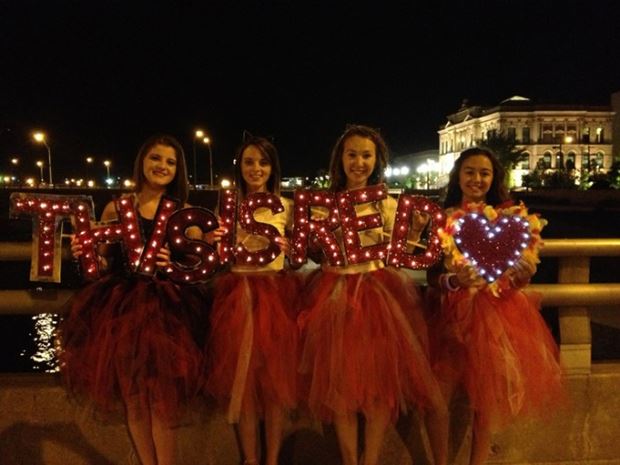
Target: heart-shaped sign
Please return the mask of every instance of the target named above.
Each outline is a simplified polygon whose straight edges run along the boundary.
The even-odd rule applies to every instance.
[[[488,283],[494,282],[509,268],[517,262],[532,239],[529,222],[520,215],[499,215],[494,221],[490,221],[485,215],[478,213],[468,213],[457,220],[454,231],[454,239],[456,246],[464,257]]]

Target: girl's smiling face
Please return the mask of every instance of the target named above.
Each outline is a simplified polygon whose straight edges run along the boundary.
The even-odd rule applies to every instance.
[[[272,167],[268,158],[254,145],[249,145],[244,150],[241,157],[241,174],[243,179],[246,184],[248,193],[257,192],[267,192],[267,184],[271,175]]]
[[[353,135],[345,140],[342,156],[342,164],[346,179],[346,189],[353,189],[360,188],[366,186],[370,177],[374,171],[377,160],[375,143],[369,138]]]
[[[491,186],[493,179],[493,166],[491,160],[486,156],[482,154],[478,155],[473,155],[464,160],[459,171],[459,186],[462,192],[462,202],[466,203],[475,202],[485,202],[487,194]]]
[[[153,188],[164,188],[174,180],[176,174],[177,160],[175,149],[170,146],[160,144],[156,144],[147,153],[143,160],[143,172],[146,184]]]

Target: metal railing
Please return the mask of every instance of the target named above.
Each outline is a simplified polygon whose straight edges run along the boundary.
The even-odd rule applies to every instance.
[[[541,257],[557,257],[559,262],[557,284],[532,284],[527,289],[541,293],[543,306],[559,307],[560,345],[562,362],[568,374],[589,374],[591,370],[591,352],[592,342],[590,320],[590,312],[597,307],[620,305],[620,283],[589,284],[590,257],[602,256],[609,257],[620,256],[620,237],[611,239],[547,239],[541,253]],[[34,289],[32,290],[0,290],[0,314],[18,314],[63,313],[75,291],[70,289]],[[31,242],[0,242],[0,261],[5,262],[30,260]],[[68,252],[65,246],[63,254],[66,258]]]

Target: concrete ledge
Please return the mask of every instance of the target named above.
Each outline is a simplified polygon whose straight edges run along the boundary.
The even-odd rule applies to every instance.
[[[101,424],[82,412],[69,401],[56,376],[43,374],[2,374],[0,378],[0,455],[2,465],[122,465],[137,464],[123,423]],[[515,424],[494,438],[490,464],[533,465],[620,465],[620,364],[594,365],[593,374],[568,377],[567,383],[571,398],[571,407],[545,422],[532,421]],[[238,465],[240,460],[234,432],[223,416],[207,405],[197,409],[194,423],[179,428],[179,465]],[[281,464],[319,465],[335,465],[339,463],[338,448],[333,428],[314,423],[304,416],[297,415],[290,418],[282,451]],[[427,439],[416,415],[401,418],[388,432],[382,461],[383,465],[431,465],[426,453]],[[465,464],[471,435],[466,406],[457,403],[453,417],[455,442],[452,446],[455,464]]]

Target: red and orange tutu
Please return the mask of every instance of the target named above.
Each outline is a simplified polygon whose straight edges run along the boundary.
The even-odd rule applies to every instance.
[[[69,391],[79,398],[92,402],[97,412],[105,418],[118,413],[123,414],[127,400],[150,405],[161,418],[174,424],[180,419],[183,409],[200,391],[203,380],[204,365],[199,343],[200,336],[192,332],[192,328],[201,328],[201,312],[207,305],[203,292],[196,287],[188,288],[180,287],[168,280],[152,277],[110,275],[88,285],[75,296],[70,310],[59,329],[59,360],[62,375]]]
[[[303,388],[310,413],[324,421],[332,421],[335,414],[347,414],[358,411],[369,417],[377,405],[388,406],[394,420],[400,412],[413,406],[424,409],[436,407],[444,404],[439,387],[432,372],[428,358],[427,328],[423,317],[419,290],[404,272],[389,268],[376,271],[353,274],[344,274],[317,270],[309,278],[304,306],[299,321],[303,334],[303,347],[300,366],[304,381]]]
[[[241,273],[229,272],[216,279],[214,302],[211,315],[210,338],[207,348],[208,370],[207,392],[228,408],[229,421],[238,422],[241,411],[252,412],[262,415],[266,404],[278,405],[290,410],[297,405],[297,355],[298,331],[296,323],[297,301],[301,285],[300,278],[293,273],[284,271],[274,272]]]
[[[499,298],[486,290],[460,289],[445,296],[441,309],[435,316],[431,327],[433,332],[432,344],[433,366],[438,378],[443,382],[453,386],[463,385],[472,408],[476,413],[477,421],[490,426],[492,430],[497,430],[519,415],[541,415],[552,411],[566,400],[559,360],[559,349],[539,312],[540,300],[537,295],[513,289],[505,290]]]

